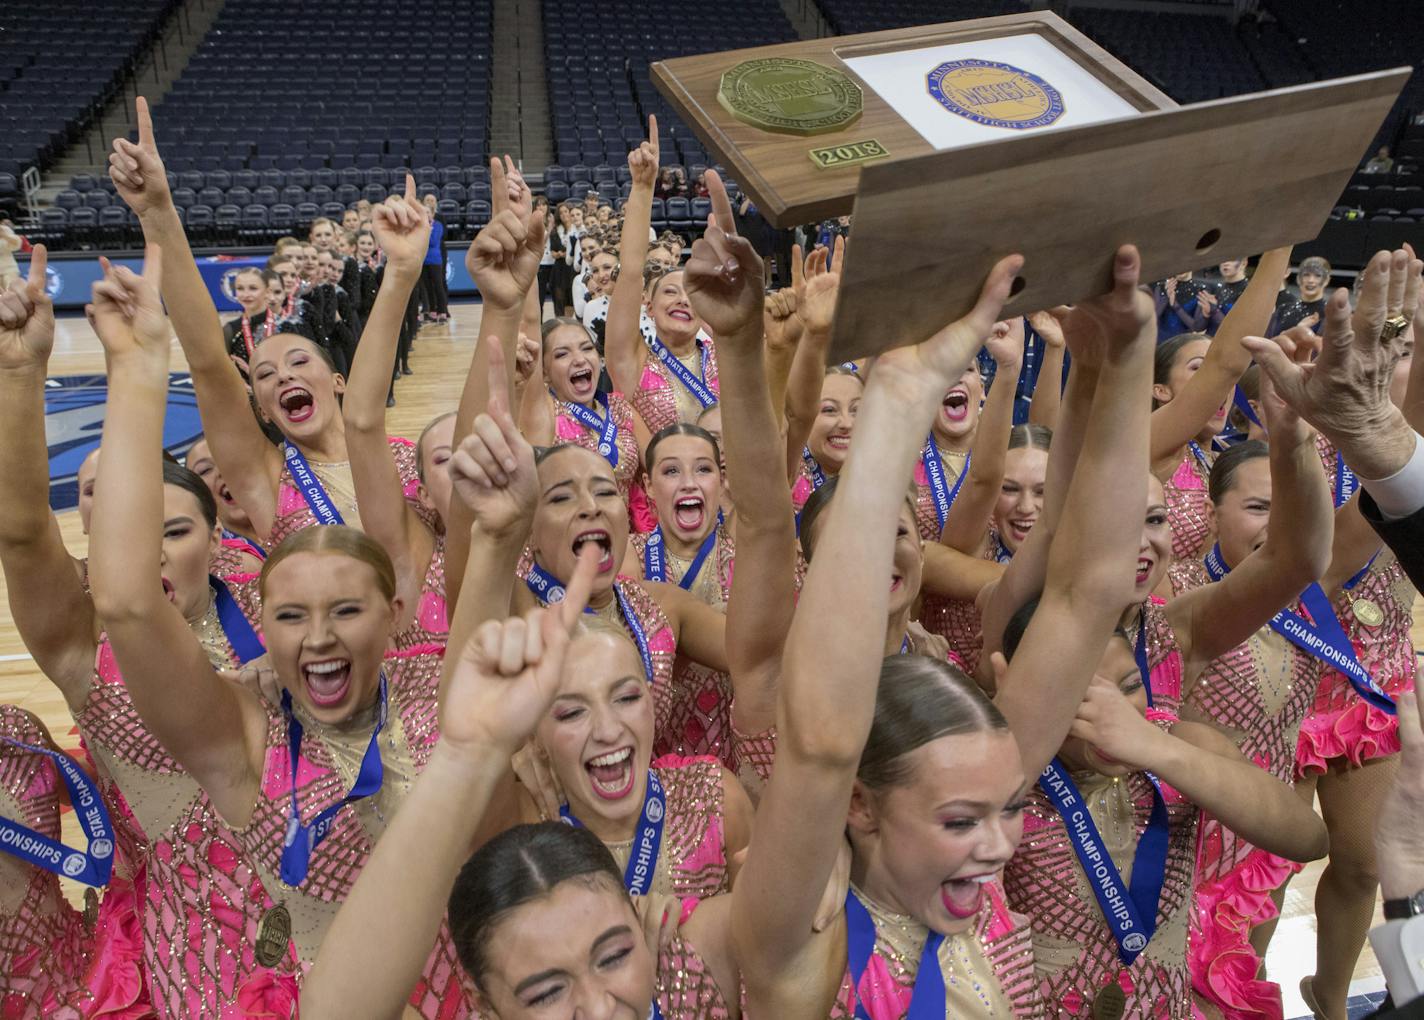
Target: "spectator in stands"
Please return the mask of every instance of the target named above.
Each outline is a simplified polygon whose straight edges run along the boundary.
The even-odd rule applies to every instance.
[[[446,226],[436,212],[437,200],[433,194],[427,194],[423,200],[432,222],[431,235],[422,273],[425,307],[424,321],[430,323],[448,323],[448,294],[446,284]]]
[[[1153,285],[1152,290],[1157,310],[1159,343],[1177,335],[1204,331],[1207,319],[1206,309],[1198,298],[1205,288],[1192,278],[1192,272],[1188,270]]]
[[[1388,146],[1381,146],[1373,157],[1362,168],[1362,173],[1388,173],[1393,170],[1394,162]]]
[[[559,237],[556,217],[546,200],[541,210],[536,200],[535,213],[542,216],[545,222],[545,245],[538,271],[538,290],[540,313],[540,319],[544,318],[544,308],[546,300],[550,302],[555,316],[562,314],[554,293],[554,278],[566,254],[565,242]]]
[[[1296,274],[1298,293],[1283,289],[1277,299],[1276,309],[1268,329],[1268,335],[1275,336],[1297,325],[1306,325],[1317,333],[1321,332],[1325,303],[1325,289],[1329,282],[1332,270],[1328,261],[1318,256],[1311,256],[1301,262]]]
[[[550,242],[551,250],[557,253],[551,275],[550,289],[555,317],[572,315],[572,287],[576,268],[581,262],[579,250],[582,233],[573,227],[572,209],[566,201],[559,205],[555,216],[556,221]]]
[[[685,180],[680,180],[672,167],[664,167],[660,172],[659,178],[654,193],[656,198],[665,199],[672,197],[684,197],[688,194]]]
[[[12,223],[8,218],[0,219],[0,290],[7,290],[13,282],[19,278],[18,266],[14,253],[22,248],[23,240],[13,229]]]
[[[693,181],[690,189],[692,197],[705,198],[709,196],[709,191],[702,175],[700,173]]]
[[[1244,291],[1249,281],[1246,272],[1248,256],[1239,256],[1222,261],[1217,267],[1222,279],[1210,289],[1211,302],[1207,317],[1206,333],[1213,336],[1226,315]]]

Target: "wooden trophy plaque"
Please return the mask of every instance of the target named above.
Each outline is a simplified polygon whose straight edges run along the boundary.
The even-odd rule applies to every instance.
[[[1178,106],[1175,102],[1055,14],[1045,11],[815,40],[655,62],[650,70],[658,88],[774,226],[788,228],[851,212],[861,167],[874,160],[910,158],[932,154],[945,146],[1011,137],[1022,131],[1065,127]],[[905,96],[897,72],[914,58],[928,71],[953,62],[932,87],[922,73],[912,86],[924,95]],[[918,118],[913,124],[895,105],[906,99],[915,105]],[[981,116],[980,111],[1008,112],[1010,119]],[[958,116],[947,111],[946,102],[962,111]],[[935,134],[947,126],[950,136]]]
[[[986,273],[998,257],[1017,252],[1027,259],[1004,314],[1021,314],[1099,294],[1110,284],[1113,252],[1122,243],[1137,243],[1143,255],[1143,281],[1315,237],[1410,74],[1404,68],[1181,107],[1051,13],[1032,13],[684,58],[652,65],[658,86],[774,225],[783,228],[854,212],[828,360],[838,362],[922,340],[972,308]]]

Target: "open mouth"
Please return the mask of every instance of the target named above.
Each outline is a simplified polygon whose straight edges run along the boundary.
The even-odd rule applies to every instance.
[[[350,686],[351,676],[351,662],[345,659],[333,659],[303,664],[302,672],[309,696],[314,704],[320,707],[330,707],[340,704],[345,697]]]
[[[668,315],[671,319],[682,322],[693,322],[693,317],[689,309],[677,308],[669,311]]]
[[[897,592],[903,588],[904,584],[904,576],[897,573],[892,573],[890,588],[891,593]]]
[[[1228,412],[1228,406],[1224,403],[1213,415],[1213,420],[1220,420],[1224,421]]]
[[[953,389],[948,392],[942,402],[942,413],[949,422],[962,423],[967,419],[969,407],[969,397],[966,389],[961,386]]]
[[[172,582],[166,577],[162,577],[161,581],[165,596],[171,602],[176,603],[176,590]]]
[[[614,567],[611,539],[608,533],[603,529],[584,531],[576,536],[572,543],[572,547],[575,557],[579,556],[584,545],[589,542],[593,542],[598,546],[600,553],[597,570],[600,574],[610,572]]]
[[[992,873],[959,879],[952,879],[941,884],[942,903],[950,915],[961,920],[971,918],[979,912],[983,899],[985,886],[996,876]]]
[[[1140,557],[1137,563],[1136,576],[1136,584],[1139,586],[1146,584],[1150,577],[1153,568],[1155,564],[1152,559],[1145,557]]]
[[[230,491],[224,482],[218,484],[218,498],[225,504],[230,506],[235,504],[235,500]]]
[[[851,441],[851,437],[850,433],[838,433],[828,435],[825,441],[825,445],[829,448],[843,453],[848,451]]]
[[[593,389],[595,384],[594,374],[591,367],[584,367],[573,370],[569,376],[570,387],[577,393],[584,393]]]
[[[1011,536],[1018,543],[1024,543],[1037,518],[1020,519],[1010,519],[1006,522]]]
[[[278,398],[279,406],[289,422],[298,423],[306,421],[314,415],[315,405],[314,398],[310,392],[303,387],[294,386],[281,393]]]
[[[584,763],[590,778],[591,787],[596,795],[607,800],[619,800],[629,795],[634,787],[633,760],[633,748],[625,747],[615,751],[592,758]]]
[[[679,531],[690,533],[700,530],[705,520],[704,501],[700,496],[686,496],[677,500],[674,506],[674,515],[675,523]]]

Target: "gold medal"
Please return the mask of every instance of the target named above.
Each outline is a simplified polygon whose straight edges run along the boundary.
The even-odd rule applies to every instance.
[[[1125,1012],[1126,1006],[1126,995],[1118,982],[1114,981],[1102,989],[1093,1000],[1092,1015],[1095,1020],[1121,1020]]]
[[[1351,601],[1351,608],[1354,615],[1359,622],[1365,626],[1372,628],[1380,626],[1385,621],[1385,615],[1379,604],[1369,598],[1359,598]]]
[[[291,919],[288,910],[280,903],[268,909],[263,915],[260,921],[255,949],[255,957],[260,966],[270,968],[278,965],[286,955],[290,943],[291,933]]]

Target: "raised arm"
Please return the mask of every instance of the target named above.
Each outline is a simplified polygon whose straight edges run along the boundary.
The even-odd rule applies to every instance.
[[[441,737],[432,757],[384,832],[326,934],[301,994],[301,1013],[316,1020],[340,1020],[355,1016],[381,1018],[400,1017],[434,944],[454,882],[498,787],[508,775],[510,758],[532,735],[557,693],[570,634],[587,600],[596,557],[582,556],[564,602],[554,609],[532,611],[527,617],[487,622],[461,646],[449,645],[449,691],[441,715]]]
[[[1248,286],[1227,315],[1213,340],[1199,369],[1172,400],[1153,411],[1151,422],[1151,457],[1154,464],[1171,455],[1196,436],[1219,408],[1231,397],[1233,387],[1251,363],[1251,352],[1241,343],[1245,336],[1264,332],[1273,310],[1276,297],[1288,271],[1290,247],[1271,250],[1263,255]]]
[[[249,692],[219,677],[179,608],[166,594],[160,575],[165,531],[181,528],[206,529],[206,522],[182,517],[166,521],[161,456],[170,349],[168,324],[159,299],[160,255],[157,246],[148,246],[142,278],[125,268],[111,268],[94,288],[93,323],[105,348],[109,390],[92,528],[91,578],[95,607],[104,625],[135,706],[149,729],[210,796],[220,814],[233,826],[245,825],[257,795],[266,715]]]
[[[469,433],[476,417],[487,410],[492,395],[488,387],[490,338],[503,337],[500,347],[506,364],[513,361],[525,296],[535,282],[544,244],[544,218],[533,214],[530,191],[507,155],[504,164],[493,158],[490,165],[492,216],[490,223],[478,233],[467,254],[466,264],[481,293],[483,306],[479,335],[456,415],[452,447],[457,447]],[[464,574],[472,519],[466,506],[456,499],[451,506],[451,519],[446,522],[446,568],[447,602],[452,609],[457,605]],[[506,380],[506,396],[512,400]]]
[[[968,473],[963,486],[946,516],[940,540],[946,546],[968,553],[975,552],[985,540],[985,528],[1002,487],[1009,437],[1012,428],[1016,384],[1022,365],[1024,346],[1023,319],[1016,318],[997,324],[985,343],[997,366],[995,381],[985,402],[966,469]]]
[[[1271,523],[1265,542],[1219,582],[1185,593],[1169,602],[1168,614],[1181,641],[1184,660],[1200,666],[1240,644],[1268,622],[1276,612],[1293,602],[1305,587],[1323,575],[1329,567],[1333,534],[1333,511],[1328,484],[1321,469],[1311,430],[1277,395],[1268,375],[1260,380],[1264,421],[1270,435]]]
[[[784,431],[786,424],[786,397],[795,356],[804,332],[804,325],[798,313],[800,299],[804,291],[804,278],[801,268],[801,250],[799,245],[793,245],[792,264],[793,286],[769,294],[766,299],[764,321],[766,349],[764,358],[768,389],[778,431]]]
[[[519,337],[515,363],[516,371],[514,388],[515,404],[518,409],[518,425],[521,432],[533,446],[552,446],[556,440],[556,423],[552,399],[542,375],[542,343],[523,334]]]
[[[1062,399],[1065,346],[1061,323],[1057,317],[1058,312],[1067,313],[1065,309],[1032,313],[1029,317],[1030,324],[1045,344],[1031,399],[1029,423],[1056,429]]]
[[[235,499],[248,513],[260,537],[269,534],[275,519],[275,477],[280,455],[266,437],[253,414],[246,384],[228,355],[218,314],[194,259],[167,183],[166,173],[155,143],[153,126],[146,98],[137,98],[138,142],[116,138],[110,158],[110,175],[119,194],[139,218],[146,242],[160,246],[165,254],[163,299],[190,369],[210,449]]]
[[[434,546],[434,537],[405,499],[400,474],[387,437],[385,403],[390,385],[399,332],[409,298],[419,276],[430,233],[429,215],[416,197],[414,178],[407,175],[404,198],[391,198],[373,209],[372,230],[387,259],[385,282],[377,296],[357,349],[342,404],[347,448],[363,529],[386,549],[397,569],[399,593],[410,617],[418,610],[420,589]]]
[[[93,605],[82,586],[49,505],[48,456],[45,435],[44,392],[47,366],[54,339],[54,312],[45,288],[46,248],[37,244],[30,263],[28,279],[0,295],[0,479],[0,562],[3,566],[12,620],[40,671],[58,687],[72,710],[80,708],[94,664],[95,628]]]
[[[630,395],[637,392],[647,351],[640,329],[643,275],[651,220],[651,205],[660,155],[656,116],[649,116],[649,139],[628,154],[628,166],[632,177],[630,194],[624,206],[619,251],[619,270],[610,297],[605,329],[605,363],[615,390]]]
[[[885,638],[877,623],[888,613],[894,544],[915,459],[944,392],[965,370],[996,318],[1023,259],[1013,255],[995,265],[972,312],[923,343],[883,354],[872,368],[857,422],[857,437],[805,584],[787,642],[780,692],[777,762],[759,807],[754,848],[733,889],[733,921],[740,958],[750,983],[766,984],[803,950],[840,841],[857,767],[872,721]],[[732,249],[720,231],[707,231],[714,241],[701,250],[712,266],[725,265],[730,254],[745,268],[756,263],[743,240]]]
[[[994,699],[1016,735],[1026,775],[1036,776],[1057,752],[1119,616],[1131,601],[1147,483],[1147,403],[1155,344],[1155,325],[1148,296],[1137,289],[1140,261],[1136,248],[1124,245],[1114,258],[1114,286],[1108,295],[1079,304],[1064,325],[1076,357],[1101,366],[1080,457],[1068,487],[1060,523],[1049,552],[1046,584],[1036,612]],[[1123,479],[1140,478],[1141,495],[1131,499],[1119,491]]]
[[[786,430],[786,467],[788,479],[794,481],[801,467],[803,451],[811,432],[820,404],[835,305],[837,298],[844,252],[844,237],[837,237],[834,261],[828,264],[826,248],[816,248],[806,257],[797,311],[803,325],[803,334],[792,361],[785,398]]]

